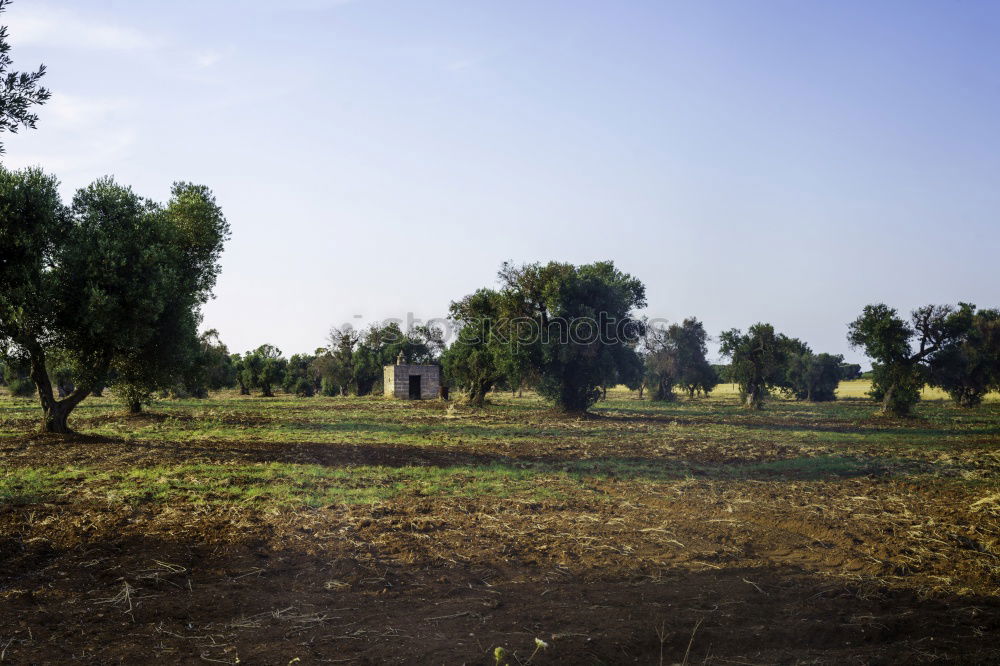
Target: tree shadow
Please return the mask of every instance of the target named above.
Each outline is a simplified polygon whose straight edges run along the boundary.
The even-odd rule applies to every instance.
[[[848,455],[805,456],[753,461],[742,459],[714,462],[691,461],[681,456],[668,457],[609,455],[581,457],[579,451],[505,453],[385,442],[362,443],[214,441],[210,442],[130,441],[101,437],[79,438],[61,441],[60,445],[22,449],[19,456],[7,455],[10,467],[55,467],[67,465],[115,469],[196,465],[270,464],[311,465],[333,468],[368,467],[406,468],[435,467],[458,472],[464,468],[471,474],[485,470],[548,476],[665,482],[686,479],[720,480],[803,481],[895,476],[930,471],[930,463],[902,458],[890,460]],[[936,462],[932,468],[941,474],[947,472],[948,465]]]
[[[526,542],[512,556],[477,548],[472,533],[460,564],[387,546],[353,546],[338,540],[302,539],[275,549],[261,539],[263,527],[237,527],[227,520],[213,528],[222,535],[201,534],[211,523],[145,536],[119,531],[96,532],[66,547],[39,540],[23,546],[7,544],[7,564],[0,580],[10,593],[0,608],[0,625],[11,628],[5,637],[5,655],[15,663],[51,663],[75,660],[83,653],[92,662],[146,663],[154,652],[173,663],[209,661],[286,664],[290,654],[373,663],[397,660],[401,654],[418,663],[493,664],[494,645],[525,658],[539,636],[549,645],[537,663],[835,663],[1000,662],[1000,599],[983,595],[926,594],[917,588],[891,587],[873,579],[859,581],[791,566],[660,567],[652,570],[582,564],[562,567]]]

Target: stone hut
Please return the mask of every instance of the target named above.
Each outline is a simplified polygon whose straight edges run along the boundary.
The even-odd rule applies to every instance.
[[[407,364],[401,351],[394,365],[384,366],[384,396],[400,399],[433,399],[438,397],[440,389],[440,367],[436,365]]]

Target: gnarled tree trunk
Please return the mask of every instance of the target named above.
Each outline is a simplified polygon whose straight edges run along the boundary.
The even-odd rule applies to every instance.
[[[470,385],[468,391],[468,400],[469,404],[475,407],[481,407],[484,405],[486,396],[493,387],[493,382],[488,380],[474,380]]]
[[[745,400],[745,408],[750,409],[759,410],[763,408],[765,390],[763,386],[753,385],[747,389]]]
[[[32,345],[30,348],[31,364],[30,376],[36,387],[43,412],[42,429],[45,432],[65,434],[72,432],[68,425],[68,416],[77,405],[89,394],[89,390],[80,386],[60,401],[55,398],[52,384],[45,367],[45,354],[39,345]]]
[[[64,400],[58,401],[54,401],[47,406],[43,403],[43,419],[42,428],[45,432],[65,434],[72,432],[68,425],[68,417],[72,409]]]

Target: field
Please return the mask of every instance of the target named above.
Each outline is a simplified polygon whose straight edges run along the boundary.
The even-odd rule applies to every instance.
[[[584,419],[555,414],[534,396],[493,395],[491,406],[477,412],[451,403],[389,401],[378,398],[250,398],[224,392],[207,400],[161,401],[143,415],[126,418],[109,398],[86,400],[70,420],[80,434],[67,437],[36,434],[36,403],[0,395],[0,663],[495,664],[494,649],[506,650],[505,664],[698,664],[1000,663],[1000,402],[995,397],[976,410],[962,410],[932,394],[907,421],[877,417],[860,381],[843,385],[838,403],[812,404],[775,400],[763,413],[744,413],[727,386],[709,398],[660,405],[616,389]]]

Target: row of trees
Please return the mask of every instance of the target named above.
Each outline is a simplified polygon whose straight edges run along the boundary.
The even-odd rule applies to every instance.
[[[970,303],[955,305],[928,305],[913,311],[908,321],[886,304],[867,305],[860,316],[849,325],[848,340],[853,347],[862,349],[872,361],[872,398],[880,402],[884,414],[907,416],[920,398],[921,390],[927,385],[943,389],[961,407],[976,407],[988,392],[1000,390],[1000,309],[979,310]],[[779,390],[801,399],[818,401],[835,399],[834,392],[839,380],[860,377],[860,366],[845,363],[840,355],[814,354],[803,341],[776,332],[771,324],[757,323],[744,333],[734,328],[721,334],[721,353],[732,361],[726,370],[729,379],[738,384],[746,407],[759,408],[770,391]]]
[[[1000,309],[979,309],[968,302],[955,305],[928,305],[913,311],[908,322],[896,310],[884,304],[869,305],[849,327],[848,341],[854,346],[862,349],[872,361],[873,398],[880,401],[884,412],[896,415],[907,415],[919,400],[921,389],[926,385],[935,386],[947,392],[957,404],[967,407],[978,406],[989,391],[1000,390]]]
[[[738,383],[746,407],[760,408],[770,391],[779,390],[798,399],[814,401],[832,400],[839,380],[860,377],[860,365],[845,363],[841,355],[816,354],[802,341],[779,334],[768,324],[756,324],[745,334],[735,329],[721,334],[722,352],[731,361],[728,366],[714,367],[707,358],[708,335],[702,323],[693,317],[668,326],[650,326],[632,312],[645,304],[644,287],[638,280],[617,270],[610,261],[577,267],[567,264],[534,264],[518,267],[506,263],[500,271],[500,289],[483,288],[450,305],[451,319],[460,327],[456,341],[441,357],[447,379],[466,392],[472,404],[482,404],[488,392],[499,386],[532,386],[565,411],[584,411],[611,385],[623,384],[642,393],[647,387],[654,401],[676,400],[676,388],[690,395],[709,394],[722,379]]]
[[[516,267],[505,263],[500,272],[501,289],[482,289],[452,304],[449,313],[459,328],[458,339],[446,350],[440,330],[420,326],[404,333],[396,323],[379,324],[360,332],[349,329],[333,329],[329,347],[309,356],[295,356],[286,362],[275,348],[267,344],[243,356],[231,356],[229,362],[242,393],[258,390],[268,396],[275,385],[306,396],[318,391],[328,395],[348,394],[367,395],[380,384],[384,365],[392,364],[401,352],[409,363],[441,363],[446,383],[464,390],[473,404],[480,405],[492,389],[531,386],[566,411],[583,411],[597,400],[608,386],[624,383],[637,388],[643,384],[645,371],[640,349],[646,324],[632,315],[632,310],[645,305],[643,284],[606,261],[581,267],[553,262]]]
[[[771,392],[777,390],[801,400],[816,401],[830,401],[835,399],[835,391],[840,381],[860,375],[860,366],[844,363],[843,356],[824,353],[816,354],[803,341],[776,332],[771,324],[759,323],[750,327],[745,333],[738,329],[730,329],[720,335],[720,353],[731,361],[727,369],[727,378],[739,386],[741,399],[747,408],[760,409]]]
[[[393,363],[400,352],[412,363],[436,363],[444,347],[441,331],[421,326],[404,333],[396,322],[384,322],[359,332],[351,329],[332,329],[330,336],[330,345],[311,354],[295,354],[286,359],[275,345],[265,344],[243,354],[230,354],[214,330],[202,335],[202,349],[199,366],[193,376],[197,378],[197,389],[188,388],[186,393],[197,396],[210,389],[238,388],[244,396],[256,392],[265,397],[273,397],[275,389],[306,397],[320,393],[324,395],[367,395],[380,387],[384,366]]]

